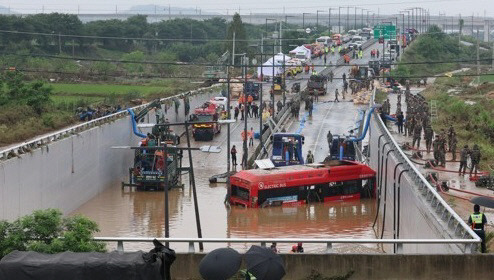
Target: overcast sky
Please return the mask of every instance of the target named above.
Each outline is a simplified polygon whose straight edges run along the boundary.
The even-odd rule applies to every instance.
[[[392,14],[409,7],[422,7],[430,10],[432,16],[443,12],[447,15],[456,15],[469,16],[473,13],[477,16],[483,16],[484,12],[489,16],[494,16],[494,0],[418,0],[414,1],[408,0],[361,0],[357,1],[339,0],[245,0],[124,0],[0,0],[0,5],[16,10],[22,13],[33,12],[40,12],[44,8],[44,12],[77,12],[78,6],[81,12],[114,12],[117,5],[119,11],[126,10],[135,5],[153,4],[185,8],[200,8],[204,12],[209,11],[223,14],[227,14],[227,8],[231,12],[240,8],[241,14],[279,11],[283,13],[283,7],[287,13],[315,12],[322,9],[326,11],[329,7],[336,7],[350,4],[359,6],[371,10],[377,14],[378,10],[382,14]]]

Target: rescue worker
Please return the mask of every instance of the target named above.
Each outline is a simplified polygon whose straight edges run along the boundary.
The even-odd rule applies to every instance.
[[[324,58],[324,65],[326,65],[327,61],[327,57],[325,53]]]
[[[413,136],[412,147],[415,147],[415,143],[417,143],[417,149],[420,148],[421,135],[422,131],[422,127],[418,125],[416,125],[414,129]]]
[[[280,112],[282,110],[283,106],[282,102],[279,100],[278,99],[277,106],[277,111]]]
[[[397,119],[398,133],[403,133],[403,129],[404,117],[403,112],[400,111],[398,115],[397,114]]]
[[[440,137],[439,148],[438,150],[439,154],[439,165],[443,167],[445,167],[446,161],[445,157],[446,153],[446,143],[445,139]]]
[[[329,79],[331,83],[333,82],[334,74],[335,73],[331,70],[329,74]]]
[[[448,144],[449,150],[447,151],[451,152],[451,144],[452,138],[455,133],[454,127],[451,124],[448,130]]]
[[[339,97],[339,92],[337,88],[335,92],[335,97],[334,102],[339,102],[338,95]]]
[[[306,163],[309,164],[314,163],[314,156],[310,150],[309,149],[306,159]]]
[[[437,135],[436,134],[435,139],[432,144],[433,148],[433,156],[434,158],[438,163],[439,159],[439,148],[440,142],[439,135]]]
[[[452,154],[452,160],[455,161],[456,161],[456,157],[457,141],[456,133],[454,131],[450,139],[450,141],[449,148]]]
[[[277,244],[276,242],[273,242],[270,247],[270,248],[274,253],[278,253]]]
[[[432,142],[433,136],[433,132],[432,128],[429,123],[429,125],[427,125],[424,131],[424,137],[426,145],[427,153],[430,153]]]
[[[297,253],[302,253],[304,252],[304,248],[302,246],[302,242],[299,242],[297,245]]]
[[[333,136],[332,134],[329,130],[327,134],[327,140],[329,149],[330,151],[332,146]]]
[[[460,162],[459,173],[461,177],[463,171],[463,175],[467,174],[466,173],[467,165],[467,160],[470,153],[470,151],[468,145],[465,145],[463,149],[461,150],[460,155]]]
[[[236,147],[237,146],[233,145],[230,152],[231,154],[232,164],[234,168],[235,170],[236,168],[237,162],[236,153],[237,155]]]
[[[486,252],[485,233],[484,227],[487,223],[487,219],[485,215],[485,214],[480,212],[480,207],[477,203],[474,206],[474,211],[470,216],[468,220],[468,223],[476,234],[477,234],[482,241],[481,246],[481,252],[484,253]]]
[[[478,168],[480,161],[481,157],[481,153],[479,148],[477,144],[475,144],[471,152],[471,160],[472,166],[470,172],[470,176],[472,176],[472,172],[475,170],[474,174],[477,175]]]

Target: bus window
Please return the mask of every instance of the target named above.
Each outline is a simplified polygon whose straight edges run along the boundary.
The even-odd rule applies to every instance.
[[[346,195],[357,194],[355,193],[360,193],[362,186],[362,181],[360,180],[350,180],[352,181],[337,182],[333,182],[329,184],[328,196]]]
[[[277,189],[259,190],[259,205],[262,205],[266,203],[269,204],[275,201],[282,201],[286,202],[290,201],[290,202],[299,200],[298,199],[298,194],[305,191],[299,190],[300,188],[304,188],[305,187],[302,187],[298,188],[281,188]]]
[[[232,196],[248,201],[249,199],[249,190],[244,188],[233,185],[232,186]]]

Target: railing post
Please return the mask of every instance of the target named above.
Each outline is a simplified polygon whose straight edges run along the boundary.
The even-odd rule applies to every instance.
[[[331,242],[328,242],[326,247],[326,254],[330,254],[333,253],[332,244]]]
[[[189,247],[188,252],[191,253],[195,253],[195,249],[194,242],[189,242]]]
[[[403,253],[403,243],[399,242],[395,244],[397,245],[397,248],[396,253],[401,254]]]
[[[120,252],[124,252],[123,241],[119,240],[121,241],[117,241],[117,251]]]

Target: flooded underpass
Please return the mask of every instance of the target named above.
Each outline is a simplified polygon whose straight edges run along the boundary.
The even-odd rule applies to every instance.
[[[246,209],[236,206],[229,208],[225,206],[226,184],[209,184],[209,177],[226,171],[227,131],[224,125],[221,132],[212,142],[192,142],[192,147],[199,147],[203,145],[217,145],[221,147],[222,152],[205,154],[198,151],[193,151],[193,160],[203,238],[294,238],[347,238],[352,239],[377,238],[372,226],[376,215],[376,202],[373,198],[349,201],[335,201],[297,206],[288,206],[253,209]],[[116,183],[72,213],[85,214],[98,223],[101,231],[96,235],[108,237],[164,237],[164,192],[139,192],[124,190]],[[316,161],[323,161],[329,151],[326,139],[326,134],[328,130],[338,134],[348,133],[355,125],[355,120],[364,106],[355,106],[352,101],[333,103],[335,89],[343,87],[341,79],[328,84],[328,94],[319,98],[312,117],[306,117],[302,108],[300,120],[291,120],[286,126],[287,132],[298,132],[305,135],[304,156],[310,148],[315,154]],[[197,237],[193,198],[187,174],[181,177],[184,184],[184,189],[174,189],[169,192],[170,237],[191,238]],[[377,245],[367,244],[333,244],[334,252],[381,252]],[[238,152],[237,156],[239,163],[242,156],[242,139],[240,135],[245,123],[240,120],[231,125],[231,145],[236,145]],[[326,244],[304,244],[305,252],[323,252],[326,248]],[[148,249],[151,244],[125,243],[125,250]],[[178,243],[171,246],[178,251],[187,251],[188,243]],[[283,252],[288,252],[293,244],[278,244],[278,249]],[[206,251],[219,247],[225,247],[222,243],[213,244],[204,244]],[[234,248],[246,251],[251,244],[230,244]],[[349,69],[338,67],[334,69],[335,77],[339,77]],[[260,119],[249,119],[248,127],[258,128]],[[188,167],[188,157],[184,152],[183,165]],[[266,89],[264,95],[265,101],[270,97]],[[370,49],[364,53],[368,58]],[[109,243],[110,249],[117,246]],[[336,62],[337,56],[331,58]]]

